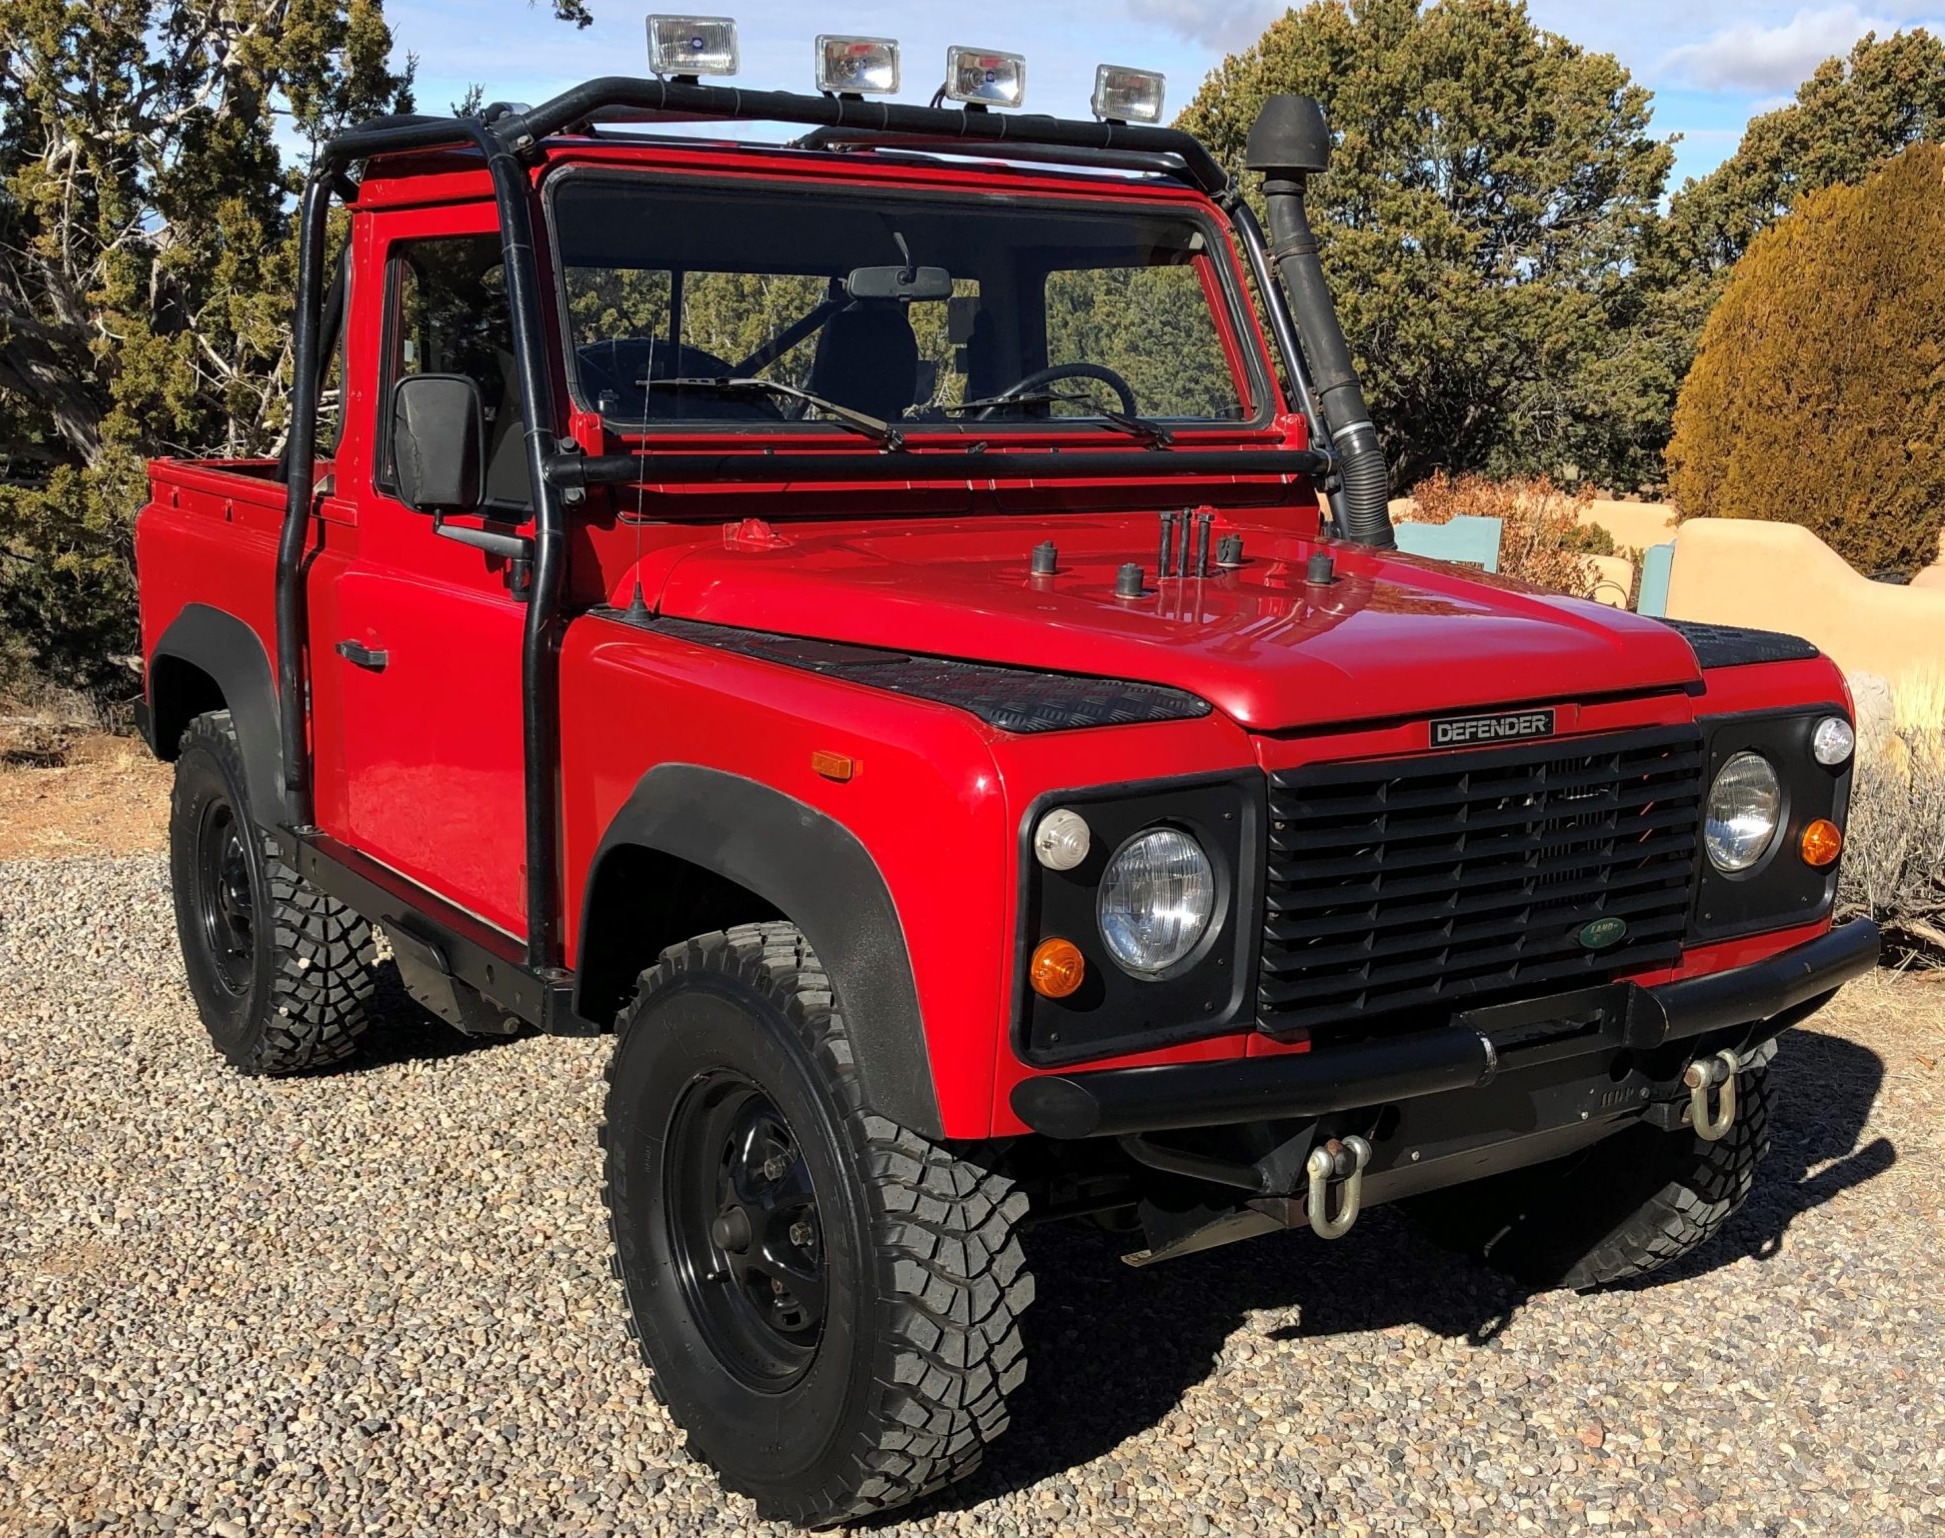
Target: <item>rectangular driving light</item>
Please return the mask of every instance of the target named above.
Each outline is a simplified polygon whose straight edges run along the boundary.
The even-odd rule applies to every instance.
[[[1110,122],[1153,124],[1161,120],[1165,95],[1165,76],[1157,72],[1104,64],[1097,68],[1091,105],[1094,117]]]
[[[948,49],[945,97],[977,107],[1019,108],[1024,103],[1026,64],[1023,55],[955,45]]]
[[[736,25],[732,18],[652,14],[647,17],[650,70],[658,77],[734,76],[738,71],[739,61]]]
[[[820,35],[816,38],[816,88],[821,92],[845,95],[889,95],[898,92],[900,82],[898,45],[893,39]]]

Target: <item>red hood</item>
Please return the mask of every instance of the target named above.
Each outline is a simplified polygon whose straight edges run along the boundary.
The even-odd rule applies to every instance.
[[[675,562],[659,598],[661,613],[700,621],[962,659],[1167,684],[1198,694],[1247,728],[1266,729],[1679,687],[1699,679],[1694,654],[1677,634],[1654,621],[1418,559],[1293,537],[1247,515],[1222,514],[1216,528],[1245,536],[1245,566],[1205,580],[1156,582],[1157,522],[1153,515],[1066,516],[783,526],[774,549],[731,543],[699,549]],[[1028,552],[1044,537],[1059,544],[1058,574],[1048,579],[1028,575]],[[1305,585],[1306,559],[1321,547],[1335,556],[1337,580],[1327,589]],[[1141,561],[1148,585],[1140,600],[1114,598],[1117,568]]]

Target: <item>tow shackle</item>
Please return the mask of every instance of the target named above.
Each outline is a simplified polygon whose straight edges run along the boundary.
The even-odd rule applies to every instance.
[[[1335,1239],[1347,1233],[1359,1217],[1362,1175],[1372,1155],[1371,1145],[1355,1133],[1340,1140],[1334,1139],[1311,1150],[1305,1166],[1308,1179],[1307,1214],[1311,1228],[1320,1238]],[[1330,1213],[1330,1187],[1334,1182],[1341,1186],[1335,1214]]]
[[[1736,1082],[1741,1062],[1733,1051],[1723,1050],[1706,1059],[1697,1059],[1684,1071],[1683,1082],[1690,1091],[1690,1119],[1696,1135],[1705,1141],[1713,1142],[1724,1138],[1734,1124],[1737,1108]],[[1712,1114],[1709,1102],[1712,1089],[1716,1091],[1716,1105]]]

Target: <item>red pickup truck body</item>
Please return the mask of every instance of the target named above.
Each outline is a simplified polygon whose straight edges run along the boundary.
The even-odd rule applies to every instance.
[[[1120,780],[1135,763],[1142,779],[1425,753],[1429,714],[1540,702],[1574,707],[1574,731],[1596,733],[1816,703],[1847,711],[1848,691],[1827,658],[1702,672],[1686,642],[1662,625],[1407,557],[1339,551],[1339,566],[1361,598],[1324,615],[1287,581],[1315,549],[1315,503],[1223,516],[1265,560],[1265,577],[1132,612],[1110,596],[1117,565],[1148,554],[1155,510],[1061,515],[1056,532],[1076,563],[1056,597],[1029,586],[1026,553],[1052,526],[1045,515],[875,516],[784,524],[755,546],[736,517],[662,530],[637,561],[628,535],[590,527],[577,554],[608,574],[596,599],[624,609],[639,578],[651,609],[709,623],[1169,683],[1209,698],[1221,711],[1199,720],[1067,735],[1010,736],[955,712],[679,642],[647,645],[635,629],[596,613],[574,621],[563,640],[562,807],[567,966],[579,969],[590,872],[602,836],[648,766],[705,763],[776,786],[852,829],[884,870],[909,944],[944,1132],[966,1138],[1026,1131],[1007,1101],[1015,1082],[1035,1071],[1008,1048],[1016,985],[1017,828],[1026,808],[1052,791]],[[319,468],[336,486],[319,501],[311,634],[318,826],[513,937],[523,936],[518,607],[472,551],[434,538],[425,520],[386,498],[342,495],[369,460],[354,390],[338,457]],[[284,493],[268,462],[160,461],[152,467],[152,500],[137,523],[145,654],[191,604],[239,616],[274,654],[273,575]],[[1626,975],[1643,984],[1726,970],[1782,952],[1831,927],[1828,915],[1685,951],[1678,963]],[[1201,1060],[1305,1049],[1249,1030],[1099,1061],[1101,1066]],[[332,656],[345,637],[389,650],[393,666],[375,679]],[[838,782],[812,767],[821,751],[852,758],[853,778]],[[861,486],[846,493],[861,510],[883,493]],[[968,971],[968,953],[1000,958],[992,968]]]
[[[1851,703],[1839,669],[1801,641],[1665,623],[1389,549],[1381,460],[1300,218],[1303,180],[1325,160],[1321,118],[1298,98],[1251,168],[1265,169],[1274,250],[1228,176],[1186,135],[948,111],[896,109],[854,137],[769,147],[588,127],[596,107],[774,117],[848,135],[867,105],[838,97],[755,96],[679,82],[599,81],[535,112],[385,123],[335,139],[307,194],[289,463],[158,460],[137,522],[147,732],[158,754],[180,760],[176,882],[197,994],[232,1061],[257,1072],[314,1066],[350,1048],[352,1006],[301,994],[314,967],[336,987],[367,920],[385,928],[409,990],[468,1031],[618,1030],[608,1180],[622,1275],[671,1406],[726,1477],[771,1512],[821,1522],[881,1509],[965,1471],[1017,1379],[1017,1187],[1045,1216],[1103,1216],[1145,1230],[1145,1261],[1305,1221],[1326,1238],[1355,1221],[1360,1202],[1423,1199],[1466,1181],[1477,1213],[1535,1211],[1532,1170],[1561,1180],[1560,1206],[1598,1216],[1590,1262],[1524,1249],[1534,1277],[1613,1281],[1664,1260],[1653,1199],[1608,1213],[1628,1181],[1594,1171],[1601,1148],[1666,1162],[1676,1191],[1734,1149],[1731,1192],[1681,1244],[1718,1226],[1749,1187],[1762,1124],[1737,1124],[1737,1091],[1761,1101],[1771,1041],[1871,964],[1878,940],[1868,924],[1832,927]],[[724,188],[777,206],[957,210],[1185,230],[1166,261],[1192,276],[1213,339],[1203,367],[1234,385],[1234,409],[1142,419],[1113,369],[1048,362],[1045,315],[1030,312],[995,387],[1007,394],[882,414],[870,407],[883,371],[853,371],[845,399],[753,382],[768,341],[721,377],[683,379],[682,262],[673,264],[670,336],[605,336],[564,290],[564,241],[584,266],[639,227],[673,248],[654,202],[722,196]],[[965,269],[857,266],[810,250],[741,259],[794,263],[829,295],[784,331],[804,337],[846,315],[907,347],[916,304],[951,311],[961,358],[992,344],[961,300]],[[426,242],[484,241],[512,339],[467,375],[410,349]],[[773,1139],[730,1195],[630,1186],[716,1106],[757,1107],[737,1136]],[[843,1356],[844,1401],[816,1399],[855,1258],[820,1248],[850,1211],[891,1313],[850,1319],[898,1359]],[[759,1016],[774,1050],[789,1031],[838,1031],[765,1066],[756,1057],[695,1074],[702,1109],[644,1109],[683,1075],[642,1055],[690,1041],[690,1062]],[[1127,878],[1153,933],[1190,939],[1154,964],[1117,949],[1111,873],[1157,832],[1177,867]],[[753,1289],[768,1335],[689,1277],[688,1312],[663,1313],[668,1243],[711,1287],[732,1271]],[[1043,374],[1119,380],[1123,410],[1017,398]],[[293,972],[266,993],[264,903],[302,932]],[[587,382],[640,343],[642,421]],[[326,303],[323,215],[333,197],[350,205],[339,297]],[[942,1328],[965,1331],[953,1386],[921,1404]],[[851,1138],[854,1160],[805,1166],[806,1118]],[[704,1021],[683,989],[704,973],[743,1013]],[[657,386],[715,403],[698,420],[650,411]],[[559,216],[562,200],[614,198],[611,228]],[[988,319],[1023,291],[1002,269],[980,274]],[[426,402],[461,402],[444,441],[418,435]],[[329,357],[341,381],[333,419],[309,424]],[[906,1218],[924,1212],[950,1252],[913,1248]],[[766,1241],[757,1201],[800,1179]],[[804,402],[730,420],[751,389]],[[478,485],[505,469],[527,503],[493,502]],[[657,376],[656,349],[677,353],[676,376]]]

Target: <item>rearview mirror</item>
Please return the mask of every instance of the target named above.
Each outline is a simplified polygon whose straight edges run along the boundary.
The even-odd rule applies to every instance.
[[[953,280],[949,269],[932,266],[904,266],[893,265],[854,268],[845,280],[845,291],[852,300],[943,301],[952,298]]]
[[[469,513],[481,506],[484,477],[484,410],[478,387],[470,377],[452,374],[417,374],[400,379],[394,389],[392,417],[392,450],[398,499],[415,512],[439,514]]]

